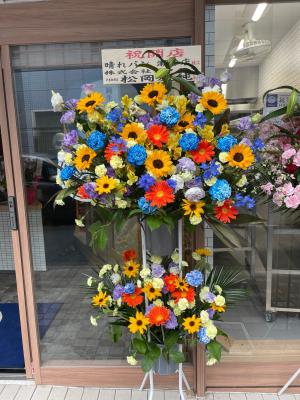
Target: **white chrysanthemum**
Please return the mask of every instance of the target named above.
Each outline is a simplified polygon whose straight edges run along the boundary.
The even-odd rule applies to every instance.
[[[108,113],[114,108],[118,106],[118,105],[115,101],[111,101],[107,103],[104,107],[105,112]]]
[[[60,93],[57,92],[57,93],[52,90],[51,105],[52,103],[53,111],[58,112],[62,112],[63,110],[63,106],[64,102],[63,98]]]
[[[101,290],[102,292],[103,286],[104,288],[104,283],[103,282],[99,282],[98,285],[97,289],[99,293]]]
[[[148,268],[142,268],[142,270],[140,272],[140,276],[142,279],[146,279],[149,275],[150,277],[151,272],[152,271]]]
[[[127,363],[133,366],[137,365],[138,361],[132,356],[127,356]]]
[[[181,173],[180,176],[184,181],[184,182],[188,182],[194,178],[194,176],[193,172],[187,171],[185,171]]]
[[[185,298],[180,298],[177,304],[178,308],[182,311],[184,311],[189,307],[189,303],[187,299]]]
[[[195,108],[195,111],[198,112],[203,112],[205,109],[202,104],[198,103]]]
[[[163,288],[164,284],[164,283],[163,279],[159,278],[153,278],[152,281],[152,285],[155,289],[159,289],[159,290]]]
[[[212,323],[211,323],[206,326],[206,334],[209,339],[213,340],[217,335],[217,330],[216,326]]]
[[[228,152],[222,152],[219,154],[219,158],[220,162],[225,163],[229,162],[228,161]]]
[[[185,192],[185,198],[189,201],[193,202],[197,202],[203,198],[205,197],[205,192],[202,188],[198,187],[192,187]]]
[[[216,358],[214,358],[212,357],[208,359],[206,364],[207,366],[211,366],[217,363],[218,362]]]
[[[247,178],[244,174],[236,184],[237,186],[241,188],[243,187],[248,183]]]
[[[59,174],[57,174],[56,177],[56,184],[60,186],[64,185],[63,184],[63,182]]]
[[[157,299],[152,303],[156,306],[161,306],[159,307],[164,306],[164,304],[162,300],[158,299]]]
[[[210,320],[208,312],[204,310],[203,309],[200,313],[200,316],[202,324],[205,324]]]
[[[116,273],[113,273],[111,276],[111,280],[114,285],[118,284],[121,280],[121,278],[120,274]]]
[[[221,287],[218,285],[214,285],[214,289],[220,294],[222,294],[222,290],[223,291]]]
[[[87,284],[90,288],[91,287],[94,281],[94,278],[93,277],[89,277],[87,280]]]
[[[106,175],[107,171],[107,169],[104,164],[100,164],[95,167],[95,173],[98,177],[102,177],[102,176]]]
[[[65,161],[65,157],[67,153],[65,151],[61,150],[57,153],[57,158],[59,163],[63,163]]]
[[[169,272],[172,274],[177,275],[179,274],[179,267],[177,266],[173,266],[169,268]]]
[[[91,325],[96,326],[98,325],[97,320],[98,319],[93,316],[90,316],[90,321]]]
[[[55,199],[54,204],[60,206],[64,206],[65,204],[63,200],[56,200]]]
[[[215,177],[210,178],[212,179],[205,180],[205,184],[208,186],[211,186],[215,184],[217,180],[217,178]]]
[[[76,127],[79,131],[84,131],[83,125],[79,123],[78,124],[77,122]]]
[[[221,307],[225,305],[225,298],[223,296],[219,295],[217,295],[215,299],[215,303],[216,305]]]
[[[110,164],[112,168],[116,169],[120,169],[124,167],[124,164],[122,158],[117,155],[113,155],[110,160]]]
[[[125,209],[127,206],[127,201],[119,198],[116,198],[115,201],[116,206],[121,209]]]
[[[172,253],[171,257],[172,261],[177,264],[179,263],[179,256],[178,249],[177,249]]]
[[[202,222],[202,218],[200,215],[199,217],[195,215],[193,215],[189,217],[189,222],[190,220],[191,225],[197,225],[201,223]]]
[[[151,263],[156,264],[161,264],[163,259],[162,258],[161,256],[152,255],[150,259]]]
[[[74,185],[74,181],[70,179],[69,179],[65,181],[64,182],[64,186],[65,188],[69,188],[73,186]]]
[[[117,301],[117,306],[120,307],[121,307],[122,303],[122,297],[120,297]]]
[[[112,265],[110,264],[106,264],[104,265],[103,265],[99,272],[99,277],[103,277],[108,271],[112,270]]]
[[[120,267],[119,264],[115,264],[113,268],[113,270],[116,274],[118,272]]]
[[[192,302],[189,302],[189,306],[188,307],[189,309],[193,309],[194,308],[196,303],[194,299]]]
[[[65,153],[65,157],[64,161],[66,165],[72,165],[73,163],[73,157],[71,153],[67,152]]]
[[[183,189],[184,185],[184,179],[179,174],[175,174],[170,177],[170,179],[176,183],[176,185],[175,192],[176,192]]]
[[[205,286],[201,288],[199,296],[201,301],[205,301],[206,299],[206,297],[210,290],[208,286]]]
[[[113,316],[116,317],[118,316],[119,312],[118,308],[116,308],[118,307],[114,308],[113,312]]]
[[[202,93],[210,92],[212,91],[216,92],[220,92],[221,90],[220,86],[216,85],[212,86],[214,87],[208,86],[207,86],[202,89]]]
[[[173,309],[173,311],[175,315],[176,316],[180,316],[182,314],[182,310],[180,310],[180,309],[177,304]]]
[[[85,227],[85,224],[83,223],[83,219],[75,219],[75,224],[79,227]]]

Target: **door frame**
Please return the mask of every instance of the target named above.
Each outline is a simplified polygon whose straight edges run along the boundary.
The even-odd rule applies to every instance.
[[[14,183],[9,190],[9,195],[15,195],[17,200],[17,210],[19,222],[18,241],[19,248],[15,250],[16,265],[19,261],[18,276],[18,285],[22,330],[27,377],[34,378],[37,384],[88,385],[115,386],[115,377],[118,376],[118,386],[125,387],[137,386],[143,378],[141,368],[129,366],[125,363],[111,362],[89,362],[84,361],[41,364],[32,261],[27,210],[21,159],[21,151],[14,94],[13,74],[10,53],[11,46],[30,44],[94,42],[98,41],[154,38],[192,37],[192,44],[202,44],[202,64],[204,68],[204,0],[174,0],[172,9],[166,9],[164,0],[155,0],[157,8],[161,10],[156,17],[154,23],[158,28],[148,32],[143,25],[137,26],[131,23],[121,27],[118,31],[112,32],[109,20],[101,25],[99,21],[99,9],[105,13],[112,3],[112,9],[125,8],[123,0],[115,0],[108,6],[95,0],[89,0],[90,6],[87,10],[90,16],[89,27],[76,25],[67,13],[60,12],[62,28],[53,30],[53,23],[58,16],[52,13],[64,3],[70,8],[69,0],[53,0],[49,2],[1,5],[0,22],[0,35],[1,67],[5,91],[1,91],[5,97],[5,103],[0,104],[0,122],[5,128],[5,120],[7,125],[2,135],[6,137],[6,153],[14,156],[5,161],[6,168],[10,173],[9,181]],[[204,378],[205,352],[199,344],[193,355],[194,367],[187,365],[185,369],[189,382],[193,383],[198,396],[205,391]],[[145,19],[153,6],[146,0],[138,6],[135,0],[130,0],[125,3],[128,9],[137,10],[136,14]],[[176,383],[176,377],[156,378],[158,385],[173,388]],[[45,15],[43,20],[45,31],[41,29],[36,13]],[[18,18],[22,19],[22,33],[15,34]],[[6,31],[2,28],[11,19],[15,26]],[[81,11],[71,11],[74,19],[81,17]],[[170,25],[165,24],[166,12],[171,15]],[[73,0],[73,3],[81,4],[81,0]],[[63,24],[65,16],[68,20]]]

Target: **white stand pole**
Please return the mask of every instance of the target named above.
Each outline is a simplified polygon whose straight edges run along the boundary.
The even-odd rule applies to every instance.
[[[286,390],[300,374],[300,367],[292,376],[282,388],[278,393],[278,395],[282,395]]]
[[[182,271],[183,249],[183,224],[182,219],[178,221],[178,250],[179,260],[178,264],[180,277],[182,277]],[[178,369],[179,391],[180,396],[180,400],[187,400],[183,391],[183,382],[186,387],[190,392],[190,386],[185,375],[183,371],[183,365],[184,364],[180,363]],[[139,390],[143,390],[145,386],[147,380],[149,377],[149,391],[148,400],[153,400],[154,392],[154,383],[153,378],[154,372],[152,369],[146,373],[144,377],[141,385]],[[143,268],[146,268],[147,264],[147,252],[146,245],[145,226],[144,222],[141,226],[141,234],[142,250],[142,254]],[[148,300],[145,295],[145,300],[146,308],[148,305]],[[150,336],[150,332],[148,332],[148,341],[151,340]],[[182,343],[179,346],[179,351],[182,351]]]

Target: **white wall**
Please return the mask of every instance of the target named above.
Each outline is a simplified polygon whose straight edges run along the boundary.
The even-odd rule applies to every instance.
[[[271,52],[261,64],[259,70],[259,96],[261,96],[268,90],[283,85],[291,85],[300,89],[300,19],[291,29],[272,50]]]
[[[250,66],[240,67],[236,66],[236,67],[229,69],[228,70],[232,76],[232,77],[227,86],[226,98],[230,99],[245,98],[253,97],[257,97],[258,87],[258,66]],[[216,76],[219,77],[221,73],[225,69],[216,69]]]

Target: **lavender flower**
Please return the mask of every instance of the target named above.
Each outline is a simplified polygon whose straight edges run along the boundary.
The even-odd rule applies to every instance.
[[[178,325],[177,319],[175,315],[172,311],[170,311],[170,315],[169,319],[165,324],[165,328],[170,329],[175,329]]]
[[[244,131],[250,130],[253,129],[254,126],[251,120],[251,118],[246,116],[246,117],[241,118],[237,126],[238,129]]]
[[[95,91],[95,84],[91,83],[87,83],[83,85],[82,84],[81,88],[85,95],[88,95]]]
[[[75,119],[75,111],[71,110],[68,110],[61,116],[60,121],[61,124],[69,124],[74,123]]]
[[[177,168],[177,172],[187,172],[194,171],[196,170],[196,166],[194,162],[189,158],[185,157],[183,157],[178,160]]]
[[[188,97],[192,105],[196,105],[198,103],[199,97],[199,96],[192,92],[188,94]]]
[[[97,183],[91,182],[87,183],[86,182],[83,186],[86,193],[89,197],[89,198],[93,199],[98,197],[98,195],[96,191],[95,192],[96,184]]]
[[[77,142],[78,136],[78,132],[75,130],[71,130],[71,131],[65,134],[64,136],[63,145],[67,147],[70,147],[76,144]]]
[[[163,269],[162,265],[158,264],[152,264],[152,268],[151,266],[152,271],[152,275],[155,277],[159,278],[166,272],[164,268]]]
[[[198,187],[192,187],[185,192],[185,198],[189,201],[193,202],[197,202],[203,198],[205,197],[205,192],[202,188]]]
[[[69,109],[73,109],[76,108],[78,100],[79,99],[70,99],[65,102],[65,106]]]
[[[113,300],[115,300],[115,301],[119,299],[120,297],[121,299],[121,297],[124,292],[124,287],[122,285],[118,284],[119,285],[116,285],[113,291]]]

